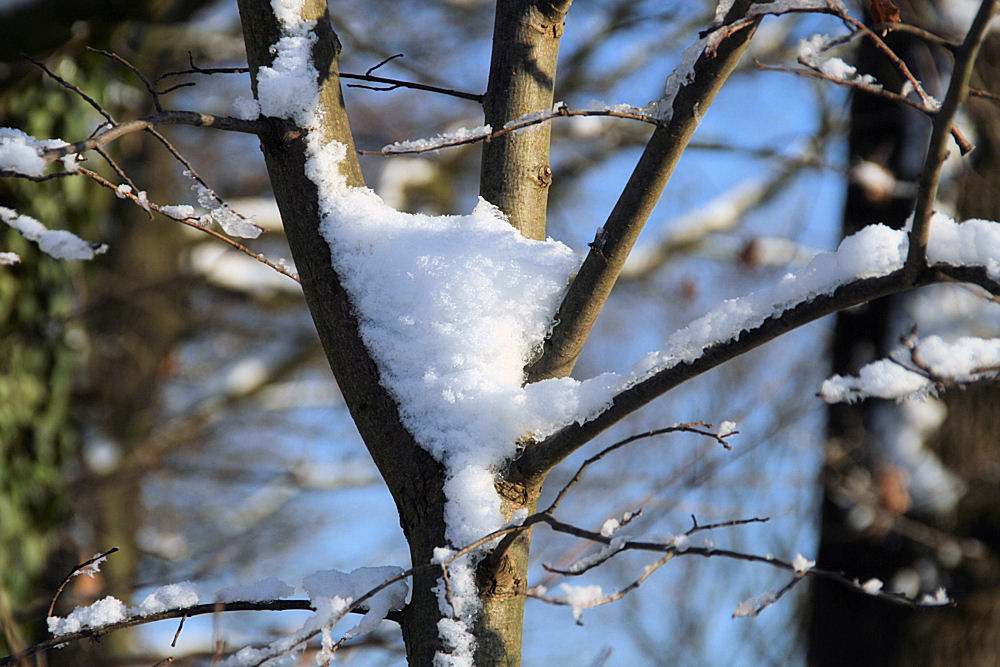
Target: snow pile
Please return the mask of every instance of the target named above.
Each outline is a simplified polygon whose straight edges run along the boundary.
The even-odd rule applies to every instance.
[[[402,153],[422,151],[427,151],[460,143],[473,141],[487,137],[492,133],[492,127],[488,124],[471,128],[462,127],[452,131],[438,134],[432,138],[423,138],[396,142],[385,146],[380,150],[384,153]]]
[[[108,247],[103,244],[92,244],[66,230],[50,230],[41,222],[29,216],[23,215],[12,209],[0,206],[0,220],[16,230],[27,239],[37,244],[43,252],[56,259],[73,260],[90,260],[96,255],[105,253]]]
[[[17,129],[13,128],[1,127],[0,132],[0,171],[7,171],[27,176],[38,177],[43,176],[47,163],[42,154],[42,150],[67,146],[66,142],[59,139],[40,140]],[[68,165],[73,164],[75,169],[75,163],[64,158],[63,162],[71,172],[72,170]],[[74,160],[76,156],[67,156]]]
[[[948,342],[937,335],[913,341],[914,355],[921,365],[916,367],[913,360],[905,361],[910,352],[899,351],[890,359],[877,361],[864,366],[856,377],[836,375],[823,382],[820,396],[829,403],[850,402],[867,397],[894,399],[926,395],[942,384],[964,384],[996,377],[1000,369],[1000,339],[987,339],[975,337],[962,337]]]
[[[51,616],[47,618],[48,631],[55,636],[59,636],[80,631],[84,629],[97,629],[123,621],[130,617],[139,616],[145,617],[171,610],[190,607],[198,604],[200,595],[198,587],[190,581],[160,586],[152,592],[136,607],[128,607],[114,596],[108,596],[86,607],[77,607],[66,617]]]
[[[907,251],[906,234],[882,225],[872,225],[843,240],[836,252],[818,254],[802,269],[784,276],[772,286],[745,296],[728,300],[669,337],[663,350],[651,353],[634,367],[632,375],[635,382],[683,362],[691,362],[700,357],[706,347],[738,338],[741,332],[761,325],[767,318],[779,315],[788,308],[821,295],[831,293],[839,286],[849,281],[886,275],[902,267]]]
[[[200,591],[197,585],[189,581],[185,581],[159,587],[146,596],[140,604],[131,611],[142,616],[149,616],[173,609],[178,609],[198,605],[200,597]]]
[[[47,618],[48,631],[53,635],[58,636],[76,632],[84,629],[90,629],[102,627],[123,621],[127,616],[127,609],[123,602],[112,596],[108,596],[86,607],[78,607],[66,617],[51,616]]]
[[[814,560],[809,560],[800,553],[792,560],[792,565],[797,576],[801,576],[815,567],[816,563]]]
[[[601,604],[605,599],[602,589],[599,585],[583,585],[577,586],[564,583],[560,585],[564,595],[554,599],[572,607],[573,614],[577,624],[582,625],[582,614],[585,609]]]
[[[799,62],[833,79],[882,88],[871,75],[859,75],[855,67],[849,65],[840,58],[826,55],[826,51],[831,47],[831,40],[827,35],[815,34],[810,37],[800,41],[797,55]]]
[[[281,599],[292,595],[295,591],[290,585],[274,577],[270,577],[251,584],[230,586],[218,590],[215,595],[215,601],[224,603],[229,602],[241,601],[260,602]]]

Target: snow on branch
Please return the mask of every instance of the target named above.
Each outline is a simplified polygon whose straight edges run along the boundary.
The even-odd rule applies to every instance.
[[[563,102],[556,102],[552,109],[528,113],[516,119],[509,121],[500,129],[494,131],[490,124],[471,128],[459,128],[449,132],[441,133],[432,138],[423,138],[396,142],[385,146],[379,151],[358,150],[358,154],[377,156],[416,154],[484,141],[488,141],[511,132],[517,132],[562,117],[610,117],[636,120],[660,126],[662,119],[649,114],[645,110],[622,104],[608,106],[598,109],[571,109]]]
[[[913,335],[902,338],[903,346],[888,358],[868,364],[862,368],[857,376],[834,376],[824,381],[819,396],[829,403],[852,402],[870,397],[897,399],[925,396],[950,386],[962,386],[977,382],[995,380],[1000,372],[1000,339],[987,339],[975,337],[963,337],[950,341],[934,335],[920,340]]]
[[[23,215],[12,209],[0,206],[0,219],[9,226],[19,232],[24,238],[35,243],[46,254],[56,259],[67,260],[91,260],[97,255],[105,253],[107,249],[106,244],[93,244],[66,230],[50,230],[44,224],[32,217]]]
[[[960,224],[938,213],[932,226],[928,251],[929,268],[912,281],[903,274],[908,245],[908,232],[874,224],[843,240],[836,252],[818,254],[804,269],[786,275],[769,288],[725,302],[668,337],[662,350],[650,353],[625,376],[602,375],[582,383],[581,391],[591,382],[618,388],[599,411],[579,415],[576,421],[528,448],[513,464],[525,478],[546,471],[597,433],[675,386],[757,346],[827,314],[882,296],[933,282],[950,280],[949,273],[963,273],[966,280],[977,280],[990,290],[1000,287],[1000,223],[973,219]]]

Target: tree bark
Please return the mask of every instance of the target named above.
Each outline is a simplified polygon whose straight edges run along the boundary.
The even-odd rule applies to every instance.
[[[497,2],[490,75],[484,102],[485,121],[497,131],[507,122],[526,114],[551,109],[558,53],[566,15],[572,0],[507,0]],[[505,212],[511,224],[526,237],[541,240],[545,239],[547,199],[553,176],[549,162],[550,124],[543,123],[522,131],[505,134],[486,143],[483,148],[480,190],[481,196]]]
[[[260,142],[303,290],[328,360],[352,416],[395,501],[414,566],[431,563],[434,549],[445,545],[443,467],[421,448],[402,424],[396,402],[379,381],[379,372],[361,337],[353,305],[331,263],[330,248],[317,229],[320,222],[317,187],[305,177],[305,142],[300,128],[273,118],[274,130]],[[519,664],[524,582],[529,538],[525,535],[506,555],[484,560],[478,575],[484,610],[477,629],[481,664]],[[318,42],[313,55],[320,79],[322,111],[327,139],[347,143],[349,160],[342,167],[350,185],[363,185],[340,88],[336,60],[340,46],[326,17],[325,0],[308,0],[304,17],[317,21]],[[440,574],[434,570],[415,573],[411,601],[403,612],[401,626],[410,665],[429,665],[442,647],[436,623],[443,617],[434,590]],[[240,0],[240,10],[253,81],[260,66],[271,63],[270,46],[279,40],[278,26],[268,3],[258,0]],[[532,492],[510,491],[503,510],[508,514],[537,500],[537,489]]]

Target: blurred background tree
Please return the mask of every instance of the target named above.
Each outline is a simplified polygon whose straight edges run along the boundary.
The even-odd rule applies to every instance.
[[[392,505],[336,391],[296,284],[237,253],[73,178],[23,186],[0,181],[0,203],[110,245],[110,253],[87,265],[50,262],[7,229],[0,241],[24,260],[0,275],[0,526],[0,620],[9,651],[39,639],[51,594],[72,565],[112,546],[120,547],[95,581],[79,576],[60,599],[59,613],[109,594],[124,598],[166,581],[197,579],[205,590],[274,575],[292,583],[317,568],[406,563],[407,554]],[[837,242],[858,113],[842,90],[756,69],[748,57],[710,111],[653,216],[574,374],[621,369],[719,301],[754,290]],[[676,533],[688,527],[691,513],[704,521],[766,514],[772,523],[717,536],[731,547],[787,555],[815,552],[825,412],[814,394],[824,376],[830,323],[818,323],[700,378],[609,432],[554,472],[549,486],[558,489],[581,459],[617,437],[679,421],[736,419],[743,434],[733,454],[684,438],[630,451],[585,480],[564,507],[585,526],[642,505],[637,533]],[[70,140],[86,137],[101,119],[82,101],[18,56],[24,51],[81,88],[122,119],[146,114],[151,104],[140,81],[119,63],[84,49],[87,45],[118,53],[150,77],[191,66],[245,65],[235,2],[90,3],[25,0],[0,10],[0,124]],[[804,587],[754,621],[728,619],[739,601],[777,584],[776,574],[742,565],[679,559],[618,605],[587,611],[586,623],[601,632],[578,629],[567,611],[528,603],[524,662],[658,663],[789,664],[806,655]],[[608,0],[572,6],[562,44],[555,97],[578,109],[592,102],[643,104],[661,95],[664,78],[715,12],[715,2]],[[375,73],[478,93],[486,87],[494,6],[475,0],[405,3],[371,0],[358,8],[333,5],[332,20],[344,46],[340,69],[359,73],[400,52]],[[583,117],[554,123],[548,234],[584,251],[650,134],[645,125]],[[251,247],[272,257],[288,257],[256,139],[177,127],[168,136],[216,191],[269,230]],[[468,211],[478,191],[480,147],[468,146],[416,157],[362,158],[367,182],[398,209],[434,213]],[[345,89],[357,145],[364,149],[483,122],[479,104],[417,91]],[[182,167],[152,138],[133,135],[110,152],[153,202],[182,203],[193,199]],[[186,624],[174,655],[206,656],[295,627],[299,618],[287,615]],[[50,664],[151,664],[169,647],[175,627],[119,634],[101,643],[48,654]],[[829,16],[765,21],[749,55],[771,63],[792,63],[799,38],[841,29]],[[247,74],[170,78],[197,84],[169,93],[166,106],[228,114],[236,97],[249,94]],[[363,664],[397,663],[403,649],[393,629],[386,629],[356,646]],[[578,543],[540,532],[535,539],[535,561],[564,564],[580,555]],[[646,561],[630,553],[593,573],[607,589],[630,581]],[[531,583],[546,583],[550,576],[537,565]],[[905,135],[909,146],[922,146],[918,133]],[[100,173],[120,183],[107,164]]]

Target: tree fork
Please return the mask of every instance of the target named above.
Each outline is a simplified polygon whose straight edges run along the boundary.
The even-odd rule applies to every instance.
[[[401,422],[397,404],[380,383],[378,369],[362,339],[353,305],[331,263],[331,249],[319,231],[320,213],[317,187],[305,176],[306,146],[303,132],[286,121],[272,119],[274,131],[261,136],[261,147],[293,258],[298,269],[305,298],[331,368],[363,440],[394,498],[414,565],[430,562],[434,548],[445,544],[443,469],[414,439]],[[312,59],[319,73],[320,101],[326,139],[347,144],[347,158],[340,165],[349,185],[364,186],[342,97],[337,66],[340,44],[327,18],[326,0],[305,0],[303,18],[316,21],[317,40]],[[432,574],[414,575],[411,601],[400,619],[410,664],[430,664],[441,645],[436,625],[441,615],[433,588],[438,578]],[[238,0],[255,96],[258,69],[274,60],[269,48],[281,37],[278,24],[267,0]]]

